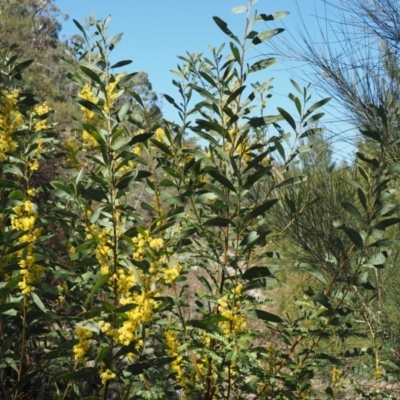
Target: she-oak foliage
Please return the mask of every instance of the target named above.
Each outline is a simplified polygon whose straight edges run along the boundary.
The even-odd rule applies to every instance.
[[[320,281],[298,305],[302,314],[295,322],[269,312],[266,304],[254,297],[255,290],[264,290],[281,266],[273,246],[315,200],[302,195],[301,187],[307,177],[294,174],[298,153],[286,129],[293,131],[295,140],[320,132],[312,125],[323,116],[317,111],[327,100],[308,106],[309,94],[293,83],[300,96],[289,94],[299,113],[298,121],[280,107],[278,115],[264,115],[271,81],[248,85],[249,76],[274,64],[270,58],[249,63],[245,55],[253,47],[281,33],[282,29],[254,30],[261,23],[279,19],[288,13],[254,14],[250,3],[233,10],[246,15],[244,36],[240,40],[219,17],[213,17],[218,26],[230,39],[226,56],[224,46],[211,50],[211,57],[189,53],[175,72],[180,101],[164,96],[180,112],[181,124],[166,121],[150,127],[141,98],[129,90],[135,74],[116,73],[127,61],[111,65],[108,57],[122,36],[106,37],[108,21],[89,20],[94,33],[75,22],[86,41],[78,55],[79,69],[70,76],[77,86],[81,116],[74,118],[77,128],[63,144],[56,139],[50,119],[51,110],[20,89],[21,72],[29,63],[18,63],[11,53],[4,55],[1,66],[0,147],[0,198],[1,214],[0,257],[0,396],[6,400],[28,399],[269,399],[311,399],[319,387],[314,379],[322,367],[333,371],[322,391],[327,398],[337,398],[343,388],[344,354],[319,353],[320,343],[334,337],[344,341],[351,333],[351,318],[366,291],[374,290],[368,278],[368,271],[384,267],[392,246],[398,246],[398,240],[385,239],[385,229],[400,222],[394,216],[398,206],[389,202],[400,166],[358,155],[359,181],[348,180],[349,187],[356,192],[360,202],[342,204],[351,217],[331,228],[341,256],[330,261],[336,265],[335,273],[328,275],[320,265],[296,265]],[[43,163],[58,152],[63,156],[65,173],[50,184],[34,187],[34,178]],[[373,362],[372,374],[375,384],[367,398],[385,398],[376,393],[378,381],[386,372],[377,348],[355,349],[351,355],[371,354]],[[265,230],[266,220],[276,207],[288,207],[290,218],[280,231]],[[189,146],[184,136],[190,131],[201,138],[206,148]],[[362,132],[380,142],[379,132],[372,127],[364,127]],[[285,195],[285,188],[295,188],[298,195],[295,202]],[[192,105],[192,93],[201,100]]]

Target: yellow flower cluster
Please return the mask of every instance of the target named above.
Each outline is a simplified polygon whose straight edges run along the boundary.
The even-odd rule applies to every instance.
[[[27,190],[27,195],[30,197],[35,197],[37,193],[35,189],[31,188]]]
[[[232,289],[232,293],[236,295],[241,295],[241,294],[243,290],[243,286],[244,288],[243,284],[239,283],[241,284],[239,284]]]
[[[123,90],[121,90],[117,91],[116,88],[118,84],[122,79],[125,75],[124,74],[120,74],[115,76],[115,80],[114,81],[107,84],[106,89],[107,96],[103,109],[104,114],[108,114],[110,113],[115,101],[123,92]]]
[[[143,287],[141,293],[135,293],[129,298],[124,298],[120,299],[120,305],[131,304],[136,304],[135,308],[127,312],[128,319],[119,330],[119,342],[125,344],[137,339],[132,337],[132,333],[138,330],[140,323],[148,323],[153,320],[154,310],[158,304],[152,297],[152,293],[144,288]]]
[[[62,295],[66,292],[68,292],[68,286],[65,280],[61,285],[57,285],[57,287],[59,295],[57,300],[56,301],[57,304],[60,305],[64,303],[66,301],[64,295]]]
[[[376,357],[375,363],[376,367],[375,365],[374,377],[375,381],[377,381],[382,377],[383,373],[383,372],[379,365],[380,364],[380,360],[377,358]]]
[[[39,158],[40,155],[43,150],[43,147],[44,139],[38,139],[36,142],[37,146],[34,152],[34,155],[32,159],[30,159],[27,163],[28,168],[31,172],[36,171],[38,170],[40,165]]]
[[[44,103],[40,105],[36,105],[33,110],[35,115],[41,116],[51,111],[51,109],[45,101]],[[34,128],[35,132],[38,132],[47,129],[49,129],[51,126],[48,121],[48,118],[44,118],[46,119],[39,120],[34,124]]]
[[[150,264],[149,270],[149,274],[151,274],[150,278],[152,282],[157,282],[160,277],[161,272],[167,261],[166,257],[163,256],[159,258],[153,257],[153,258]]]
[[[133,238],[133,242],[135,246],[135,250],[133,254],[133,258],[138,261],[142,261],[143,260],[147,250],[147,244],[150,249],[156,252],[160,250],[164,247],[164,240],[161,238],[153,238],[149,235],[147,231],[145,231],[144,234],[139,233],[137,237]]]
[[[164,245],[164,242],[162,238],[150,238],[149,236],[148,240],[149,246],[150,248],[155,250],[158,251],[162,249]]]
[[[23,123],[23,116],[19,111],[17,105],[19,92],[16,90],[13,91],[3,90],[0,94],[0,162],[5,160],[6,156],[5,153],[15,151],[17,147],[17,142],[12,138],[13,133],[19,130]]]
[[[138,261],[143,261],[144,257],[146,253],[146,249],[147,239],[146,235],[143,235],[139,233],[137,237],[133,238],[133,242],[135,246],[135,250],[133,254],[133,258]]]
[[[144,344],[137,334],[140,324],[148,323],[153,320],[153,314],[154,310],[157,306],[157,302],[154,300],[149,292],[142,290],[142,293],[134,293],[126,297],[119,298],[119,306],[130,304],[134,304],[136,306],[131,310],[126,312],[127,318],[119,328],[113,329],[110,323],[99,321],[99,323],[102,332],[111,337],[118,343],[127,346],[132,343],[136,343],[136,347],[138,348]]]
[[[172,266],[165,269],[164,272],[164,280],[166,284],[170,284],[172,283],[178,278],[181,271],[182,270],[182,266],[178,263],[176,263],[176,264]]]
[[[343,372],[335,366],[334,367],[332,371],[332,384],[335,389],[340,388],[343,384],[343,380],[342,378]]]
[[[181,387],[186,387],[184,376],[184,372],[182,366],[183,357],[179,353],[179,343],[177,339],[177,332],[174,330],[169,330],[165,332],[165,336],[167,348],[166,352],[170,356],[176,358],[172,361],[171,366],[172,370],[176,373],[176,378]]]
[[[124,174],[132,171],[140,165],[140,163],[132,160],[129,160],[127,163],[123,158],[119,158],[117,162],[118,162],[118,167],[117,165],[118,171],[117,170],[118,176],[120,176],[124,175]],[[132,153],[140,157],[142,153],[143,144],[141,143],[132,147]],[[120,166],[120,165],[123,161],[125,165]]]
[[[80,148],[79,144],[76,140],[71,134],[62,144],[67,153],[66,156],[67,165],[73,168],[80,168],[82,163],[80,161],[78,156]]]
[[[224,145],[224,150],[228,152],[231,156],[235,155],[239,155],[246,164],[250,162],[252,157],[249,153],[250,148],[250,144],[247,138],[243,140],[237,145],[239,133],[238,127],[234,127],[236,128],[231,128],[228,132],[232,140]]]
[[[19,287],[23,295],[27,294],[35,290],[32,284],[37,281],[40,275],[43,271],[43,268],[36,263],[36,257],[34,251],[34,245],[41,233],[41,228],[34,228],[37,217],[36,206],[28,199],[21,204],[13,208],[14,214],[11,218],[11,227],[16,230],[26,232],[18,240],[19,244],[27,243],[27,246],[17,252],[18,257],[20,257],[19,265],[21,269],[22,280],[19,284]]]
[[[119,268],[117,272],[118,273],[113,276],[113,280],[115,280],[117,284],[117,288],[118,294],[119,296],[123,296],[125,298],[129,298],[131,293],[132,288],[137,284],[137,280],[133,272]]]
[[[112,272],[110,268],[109,256],[111,252],[110,246],[111,242],[109,238],[110,229],[102,228],[95,224],[93,224],[85,228],[86,234],[86,238],[89,240],[93,240],[96,244],[95,251],[95,255],[98,262],[100,266],[101,271],[101,275],[109,274]]]
[[[79,95],[82,98],[89,101],[94,104],[97,104],[98,100],[97,96],[93,92],[89,84],[86,84],[81,91]],[[98,122],[98,118],[94,112],[89,110],[85,107],[81,106],[81,110],[83,114],[85,121],[89,124],[94,125]],[[84,142],[84,146],[89,147],[87,148],[95,147],[98,145],[97,141],[86,131],[82,131],[82,137]]]
[[[156,140],[162,143],[163,143],[164,139],[166,136],[164,129],[160,128],[158,128],[155,132]]]
[[[100,371],[100,373],[99,375],[102,381],[102,384],[105,385],[107,381],[114,379],[115,379],[116,375],[116,374],[111,371],[110,369],[106,369],[105,371]]]
[[[218,309],[221,315],[230,320],[221,322],[221,328],[225,335],[238,334],[246,329],[247,325],[246,319],[240,312],[240,301],[234,301],[232,305],[228,305],[228,296],[223,296],[217,301],[218,305]]]
[[[142,144],[135,145],[132,149],[132,151],[135,155],[140,156],[141,156],[142,152],[143,144],[141,143]]]
[[[103,321],[98,321],[102,332],[111,337],[118,343],[127,346],[134,342],[137,349],[144,344],[138,334],[139,325],[151,322],[154,316],[154,310],[158,305],[154,298],[156,293],[150,282],[143,273],[139,271],[141,277],[142,285],[140,293],[132,289],[138,285],[136,277],[131,271],[120,268],[111,278],[117,288],[118,298],[118,306],[131,305],[135,307],[125,313],[127,318],[120,327],[113,328],[110,323]]]
[[[85,354],[86,354],[90,346],[90,344],[89,340],[92,336],[92,332],[86,329],[79,326],[77,326],[76,330],[76,334],[78,338],[79,342],[79,343],[73,346],[73,351],[75,360],[81,364],[84,360]]]

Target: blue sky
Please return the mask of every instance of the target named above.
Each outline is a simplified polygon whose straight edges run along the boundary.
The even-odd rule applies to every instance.
[[[208,55],[208,45],[216,47],[229,40],[213,21],[212,16],[218,16],[227,22],[230,29],[240,37],[244,27],[244,14],[235,14],[231,12],[232,8],[241,4],[245,5],[247,1],[235,0],[129,0],[56,0],[57,6],[70,17],[68,21],[64,21],[60,38],[67,38],[78,32],[71,19],[82,21],[92,13],[98,19],[103,19],[111,14],[112,18],[109,26],[110,34],[123,33],[123,37],[115,52],[113,61],[129,59],[134,61],[129,67],[133,71],[146,71],[155,91],[159,94],[165,93],[178,99],[175,88],[170,81],[176,77],[170,72],[180,61],[176,56],[199,50]],[[314,15],[323,16],[326,10],[324,0],[299,0],[300,12],[297,0],[281,0],[277,3],[266,0],[260,0],[254,5],[258,12],[270,14],[277,11],[289,11],[290,15],[284,19],[273,23],[277,26],[284,26],[288,30],[280,35],[286,35],[286,40],[293,40],[299,37],[298,29],[302,29],[302,20],[311,34],[318,38],[318,25]],[[273,98],[270,104],[269,114],[276,114],[276,107],[280,106],[294,112],[291,102],[287,100],[288,93],[294,90],[290,83],[290,78],[303,79],[307,83],[310,70],[306,68],[300,70],[299,65],[284,62],[257,75],[258,81],[274,78]],[[165,99],[162,103],[164,116],[171,120],[177,119],[177,115],[171,105]],[[269,50],[264,44],[256,47],[259,53],[250,54],[255,57]],[[261,31],[274,27],[259,25]],[[313,97],[315,101],[321,99],[316,93]],[[348,129],[338,124],[335,129]],[[344,151],[337,148],[338,155]],[[327,115],[327,119],[333,119]]]

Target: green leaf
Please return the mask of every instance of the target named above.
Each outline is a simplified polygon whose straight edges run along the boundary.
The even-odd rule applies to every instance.
[[[343,179],[343,182],[345,182],[349,185],[355,189],[359,189],[363,191],[363,193],[366,193],[366,191],[363,186],[358,183],[359,182],[354,181],[351,179]]]
[[[263,167],[261,168],[252,175],[248,176],[243,186],[244,189],[248,189],[254,186],[255,182],[256,183],[265,177],[271,174],[271,172],[272,166],[266,166],[268,167]]]
[[[150,141],[153,145],[157,147],[164,153],[170,156],[171,157],[173,157],[173,154],[169,148],[164,144],[160,142],[155,139],[150,139]]]
[[[8,198],[14,200],[18,200],[25,199],[25,193],[20,190],[15,190],[9,193]]]
[[[373,285],[371,285],[368,281],[368,271],[361,273],[355,277],[355,278],[352,283],[353,283],[354,286],[361,286],[366,289],[369,290],[373,290],[375,289]]]
[[[108,355],[110,351],[110,347],[108,346],[104,346],[106,347],[101,348],[101,350],[99,351],[95,360],[96,364],[97,365],[103,361]]]
[[[250,220],[264,214],[267,211],[276,204],[279,200],[280,199],[270,199],[272,200],[268,200],[264,203],[259,206],[258,206],[247,214],[245,216],[244,220]]]
[[[97,129],[96,127],[90,124],[86,123],[82,123],[83,128],[98,142],[100,146],[103,145],[105,145],[106,142],[104,138]]]
[[[296,130],[296,124],[294,120],[290,114],[286,111],[280,107],[277,108],[279,112],[282,116],[289,124],[292,128],[294,130]]]
[[[217,103],[217,100],[215,96],[207,90],[199,86],[192,84],[191,83],[191,88],[192,88],[202,96],[207,99],[214,103]]]
[[[85,108],[94,113],[102,120],[106,119],[101,109],[95,104],[86,99],[78,97],[77,100],[77,102]]]
[[[367,247],[395,247],[400,246],[400,239],[396,239],[392,240],[388,239],[380,239],[382,240],[378,240]]]
[[[108,274],[100,276],[95,285],[93,287],[90,293],[85,302],[85,305],[88,305],[90,303],[94,296],[98,291],[98,290],[106,284],[110,276],[111,275]]]
[[[109,68],[113,69],[116,68],[120,68],[120,67],[128,65],[132,63],[132,60],[123,60],[121,61],[120,61],[114,64]]]
[[[130,303],[132,304],[126,304],[122,306],[115,309],[114,312],[114,313],[119,314],[126,313],[126,312],[131,310],[137,307],[137,306],[138,305]]]
[[[202,329],[208,332],[221,334],[223,333],[221,328],[218,325],[211,323],[195,320],[189,320],[187,324],[190,326],[200,329]]]
[[[394,164],[390,166],[390,167],[387,172],[387,175],[390,175],[395,174],[400,172],[400,162],[398,162]]]
[[[35,292],[30,292],[30,296],[35,304],[43,313],[47,313],[48,311],[43,303],[39,297]]]
[[[32,64],[34,60],[32,58],[31,60],[27,60],[15,66],[12,71],[13,74],[20,74],[21,72]]]
[[[219,145],[217,140],[212,137],[212,136],[205,132],[204,132],[200,129],[195,128],[191,128],[193,132],[194,132],[202,138],[206,140],[210,143],[211,143],[217,146]]]
[[[256,62],[250,66],[249,70],[248,68],[248,73],[250,73],[262,70],[274,65],[278,62],[277,61],[275,58],[268,58]]]
[[[238,14],[242,13],[247,12],[247,7],[243,5],[239,6],[237,6],[232,9],[231,12],[237,14]]]
[[[322,305],[328,309],[331,309],[331,306],[329,302],[329,298],[323,292],[319,292],[311,297],[314,301]]]
[[[303,263],[299,262],[294,264],[294,267],[300,270],[306,271],[307,272],[326,285],[327,281],[323,272],[318,269],[315,265],[307,263]]]
[[[20,185],[19,185],[15,182],[10,180],[0,179],[0,188],[9,189],[21,189]]]
[[[289,186],[294,186],[302,183],[306,181],[308,177],[304,176],[298,176],[296,177],[290,178],[278,184],[276,187],[277,188]]]
[[[200,195],[195,197],[195,203],[206,203],[213,202],[217,197],[215,193],[204,193]]]
[[[244,129],[248,129],[247,125],[254,128],[261,128],[271,124],[274,123],[281,121],[283,119],[281,115],[276,115],[274,116],[256,117],[250,118],[246,125],[242,128]]]
[[[363,265],[371,265],[375,267],[379,266],[380,267],[384,266],[389,255],[390,255],[390,251],[386,252],[386,251],[382,252],[381,252],[371,257],[364,262]]]
[[[393,196],[396,192],[398,190],[394,189],[389,189],[380,193],[378,197],[378,201],[379,203],[383,203]]]
[[[232,203],[224,193],[216,186],[211,183],[207,182],[207,186],[223,203],[229,206],[233,207],[233,205]]]
[[[326,113],[317,113],[319,114],[315,114],[308,119],[303,123],[304,128],[305,126],[313,124],[320,120],[325,114]]]
[[[122,37],[123,33],[118,33],[111,38],[110,43],[111,41],[109,48],[111,50],[119,43]]]
[[[170,96],[166,94],[163,94],[163,97],[171,104],[177,109],[182,112],[183,111],[182,108],[177,105],[174,99]]]
[[[204,226],[211,226],[226,227],[233,224],[232,220],[225,218],[220,217],[216,217],[205,221]]]
[[[121,107],[118,112],[118,117],[119,121],[122,121],[127,114],[128,112],[131,108],[133,103],[133,99],[130,99],[124,103]]]
[[[230,181],[224,176],[220,174],[218,170],[215,167],[211,166],[206,166],[202,171],[208,174],[221,184],[231,191],[235,192],[236,194],[236,191],[234,187]]]
[[[153,133],[142,133],[144,134],[139,134],[132,137],[131,142],[130,140],[129,145],[133,146],[134,145],[138,143],[142,143],[144,142],[153,136]]]
[[[353,243],[354,245],[360,249],[362,249],[364,246],[363,240],[361,236],[357,231],[352,228],[344,226],[344,227],[339,228],[342,229]]]
[[[364,219],[357,208],[355,206],[348,202],[341,202],[342,207],[355,218],[361,223],[365,223]]]
[[[99,84],[103,91],[104,92],[106,92],[105,87],[103,82],[100,78],[94,71],[89,68],[85,66],[81,65],[80,68],[86,75],[98,84]]]
[[[240,42],[239,40],[229,29],[226,22],[216,16],[214,16],[213,19],[220,29],[228,36],[235,41],[240,44]]]
[[[386,205],[381,207],[377,209],[377,211],[373,214],[372,219],[385,216],[390,216],[397,212],[400,208],[400,206],[393,204],[388,204]]]
[[[256,37],[253,38],[252,43],[255,45],[257,45],[266,41],[277,35],[284,31],[284,29],[282,28],[277,28],[259,33]]]
[[[398,365],[397,365],[393,362],[389,360],[379,360],[379,364],[381,364],[387,366],[393,370],[398,371],[400,371],[400,369]]]
[[[300,87],[297,83],[297,82],[292,79],[290,79],[291,82],[296,91],[300,94],[303,95],[303,92]],[[294,97],[292,98],[298,98],[296,97],[292,96]]]
[[[374,228],[380,230],[385,230],[387,227],[400,223],[400,218],[390,218],[380,221],[377,225],[376,224]]]
[[[241,86],[232,93],[228,98],[226,102],[225,107],[227,106],[234,100],[245,90],[246,86]]]
[[[371,125],[369,125],[365,124],[359,128],[360,131],[363,135],[368,137],[376,141],[380,144],[382,144],[382,140],[381,135],[379,129]],[[359,153],[356,154],[359,155]]]
[[[75,196],[75,190],[72,188],[68,186],[67,186],[60,182],[55,181],[51,183],[53,187],[66,193],[71,196]]]
[[[148,369],[152,367],[153,365],[149,363],[136,363],[127,367],[127,370],[134,376],[140,375]]]
[[[278,20],[284,18],[290,14],[288,11],[281,11],[283,12],[278,12],[271,14],[268,15],[268,14],[263,13],[257,16],[256,20],[269,21]]]
[[[363,190],[361,189],[357,189],[357,193],[361,204],[366,212],[368,209],[367,200]]]
[[[327,386],[325,390],[325,393],[329,396],[333,398],[334,398],[334,393],[333,389],[329,386]]]
[[[251,231],[244,237],[240,244],[240,246],[244,246],[246,250],[247,249],[251,248],[258,240],[260,237],[260,235],[255,231]]]
[[[379,167],[379,163],[377,159],[375,158],[369,158],[367,157],[363,154],[359,152],[356,152],[357,157],[368,164],[374,169],[378,168]],[[368,175],[365,170],[365,169],[358,165],[357,167],[359,171],[366,181],[368,181]]]
[[[24,175],[22,171],[18,168],[16,166],[10,165],[3,165],[3,172],[7,174],[11,174],[23,177]]]
[[[312,112],[316,110],[316,109],[321,107],[327,103],[332,99],[330,98],[326,98],[317,102],[310,107],[306,112],[304,118],[307,118]]]
[[[245,272],[242,277],[243,279],[247,280],[263,278],[267,277],[271,277],[272,275],[270,271],[267,267],[258,266],[254,266],[245,271]]]
[[[82,26],[77,20],[73,19],[73,21],[74,23],[84,36],[84,38],[85,38],[87,42],[88,40],[87,36],[86,31]]]
[[[93,188],[94,187],[84,188],[83,186],[79,185],[78,190],[79,188],[79,194],[83,197],[88,200],[93,200],[99,202],[100,202],[107,198],[107,196],[105,192],[99,189]]]
[[[240,62],[240,58],[241,59],[239,50],[235,44],[231,42],[230,41],[230,46],[232,53],[232,54],[234,58],[237,62]]]
[[[254,318],[267,322],[280,323],[284,321],[278,316],[263,310],[258,309],[254,309],[246,312],[246,315],[250,317],[250,318]]]
[[[199,71],[200,75],[211,85],[214,87],[216,87],[217,86],[215,81],[210,75],[203,71]]]
[[[57,382],[62,380],[66,382],[73,380],[85,381],[90,382],[93,378],[98,372],[97,368],[92,368],[86,367],[84,368],[80,368],[78,371],[74,372],[70,372],[64,371],[54,375],[52,379],[52,381]]]
[[[314,136],[323,133],[324,130],[321,128],[310,128],[303,132],[299,137],[301,139],[310,136]]]
[[[9,302],[11,303],[1,304],[0,305],[0,314],[5,314],[11,310],[15,310],[18,311],[22,310],[22,303],[18,302]]]
[[[201,320],[202,323],[209,324],[216,324],[216,323],[229,321],[229,319],[219,314],[212,314],[208,315]]]

